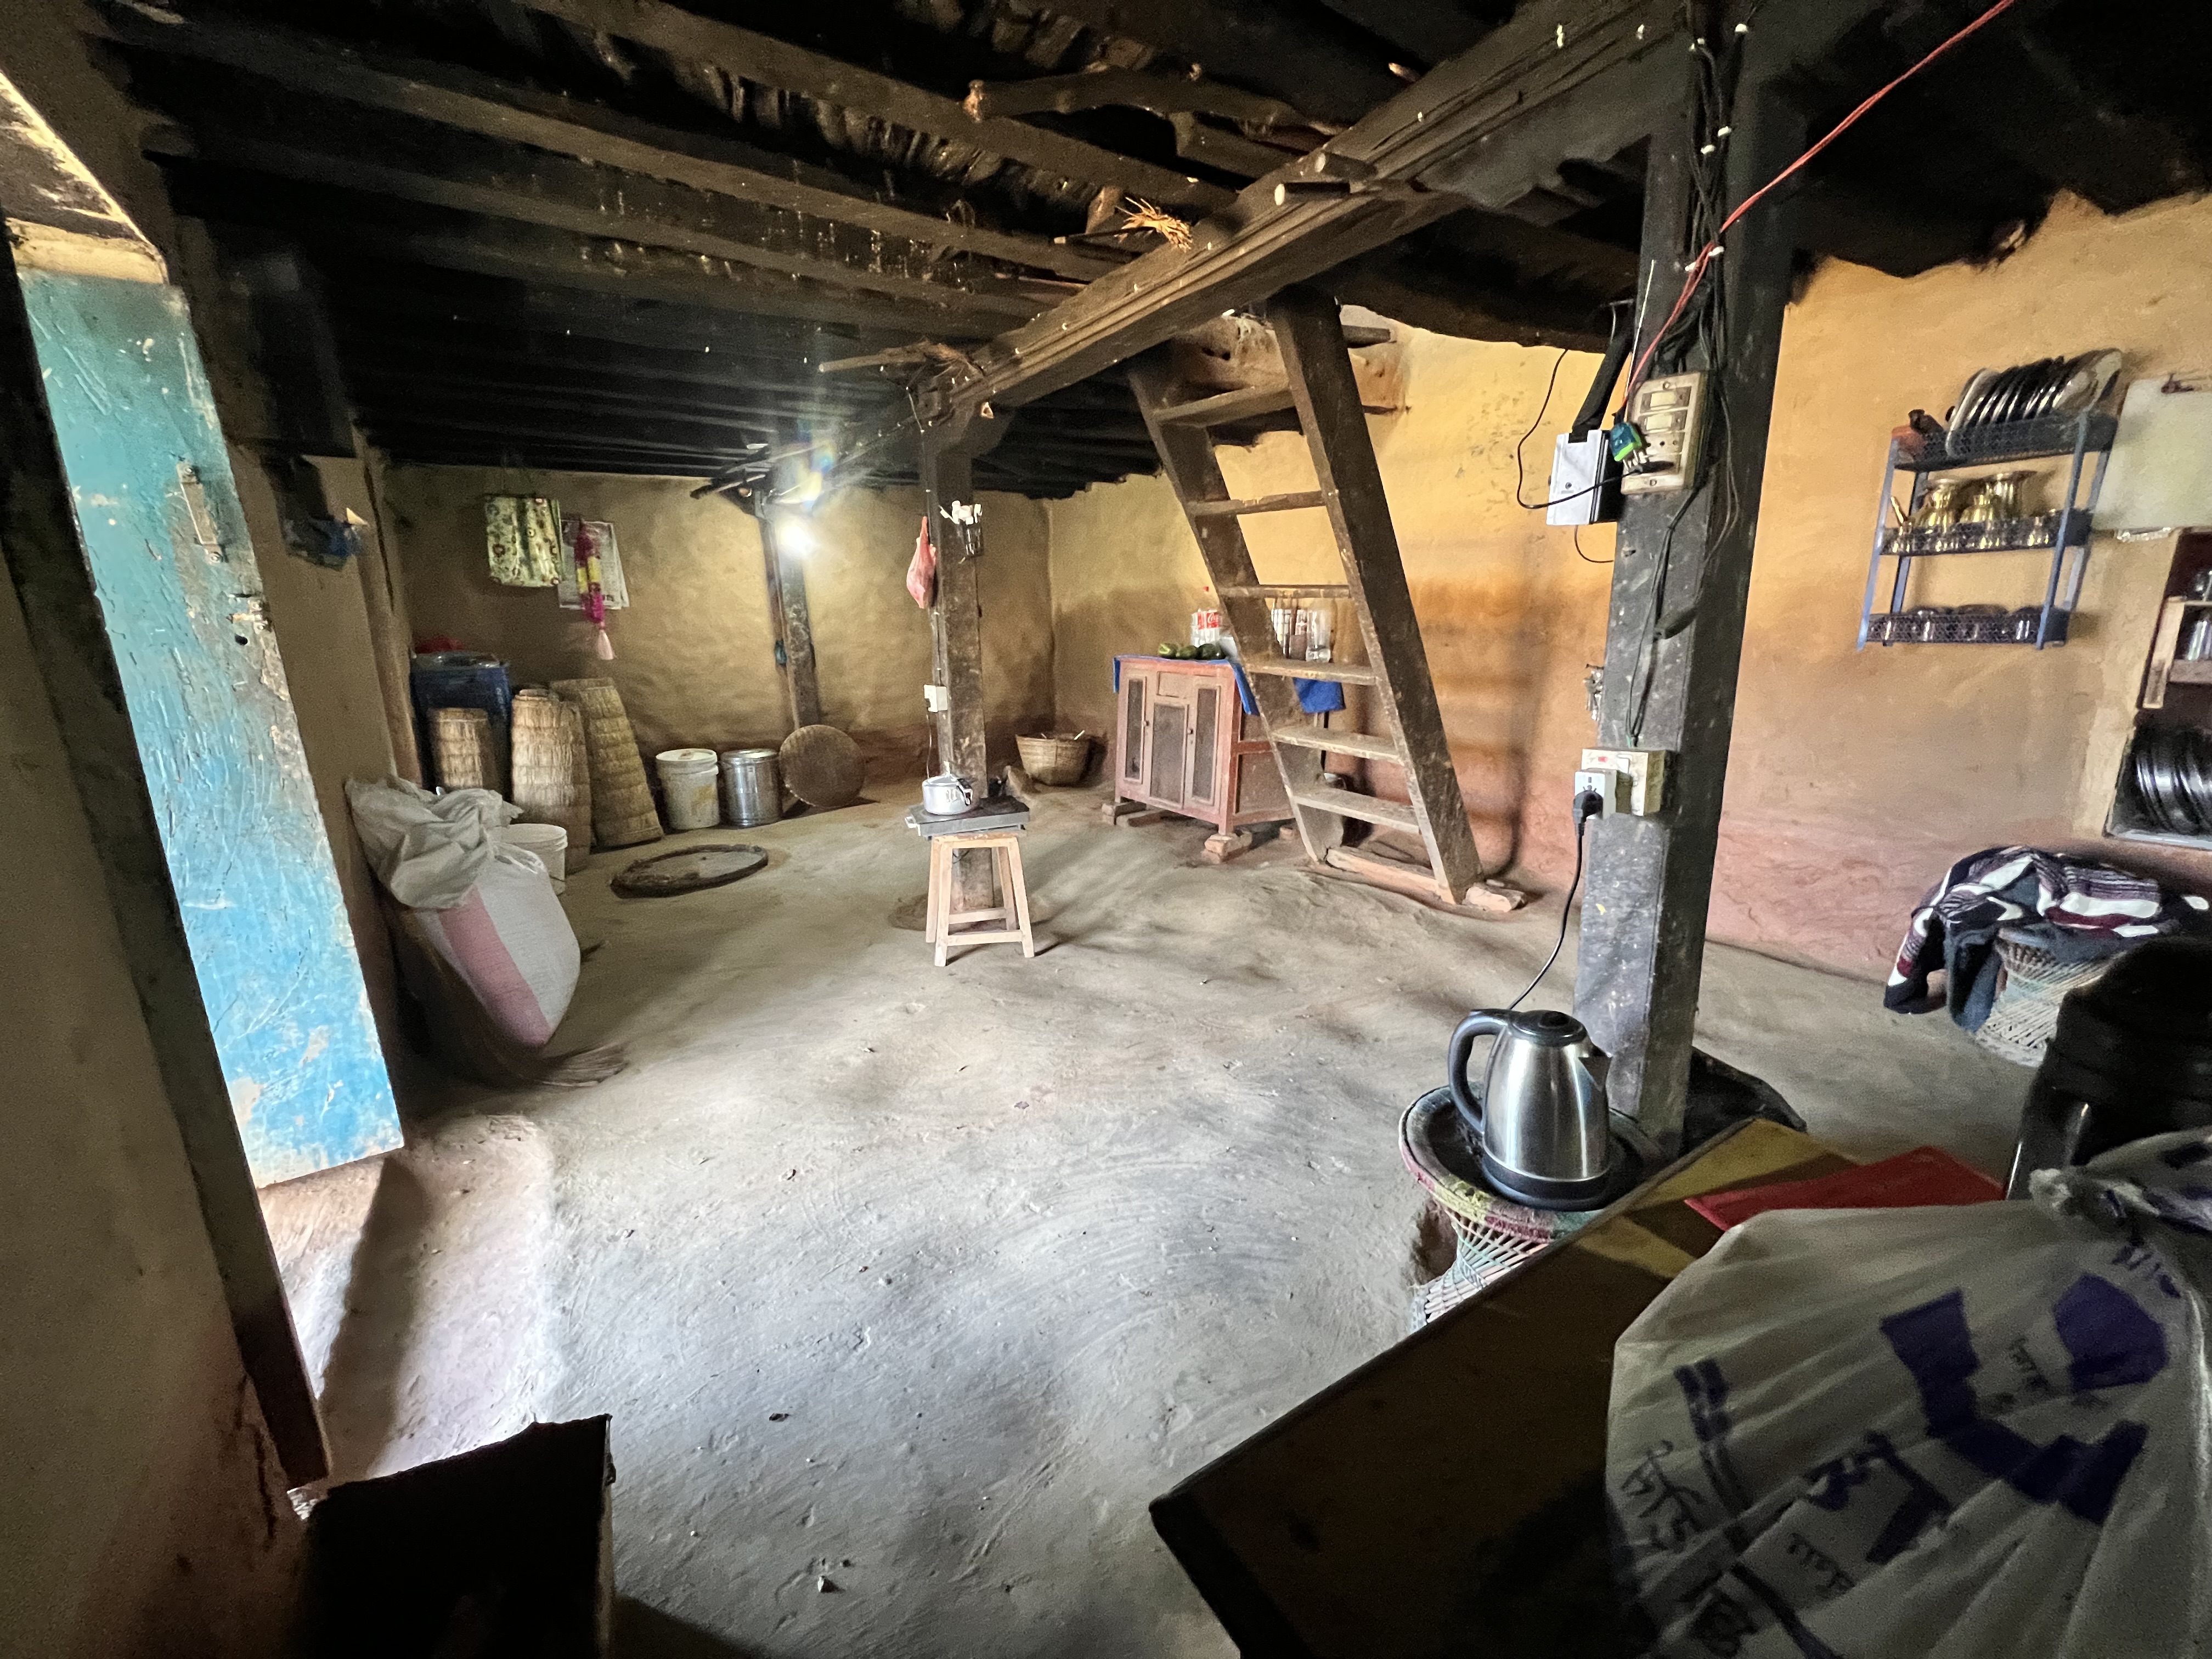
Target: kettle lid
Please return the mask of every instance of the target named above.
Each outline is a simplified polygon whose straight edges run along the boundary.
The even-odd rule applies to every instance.
[[[1503,1035],[1548,1048],[1565,1048],[1589,1041],[1589,1033],[1582,1023],[1569,1014],[1558,1010],[1540,1009],[1514,1012],[1506,1020]]]

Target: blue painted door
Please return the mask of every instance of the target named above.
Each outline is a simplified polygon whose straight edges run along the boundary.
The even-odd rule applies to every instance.
[[[25,270],[21,282],[77,520],[114,650],[196,967],[256,1182],[264,1185],[398,1146],[401,1131],[363,981],[212,399],[181,295],[165,284]]]

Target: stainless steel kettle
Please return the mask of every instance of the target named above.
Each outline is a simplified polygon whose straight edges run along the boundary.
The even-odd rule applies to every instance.
[[[1606,1088],[1608,1058],[1594,1046],[1580,1021],[1558,1011],[1478,1010],[1467,1016],[1454,1032],[1449,1048],[1447,1083],[1468,1128],[1479,1137],[1484,1173],[1503,1195],[1536,1207],[1558,1210],[1588,1208],[1600,1204],[1615,1174]],[[1486,1036],[1496,1037],[1480,1089],[1472,1085],[1467,1073],[1476,1042]]]

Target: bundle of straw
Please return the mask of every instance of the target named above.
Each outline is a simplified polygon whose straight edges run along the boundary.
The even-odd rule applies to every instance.
[[[626,847],[659,839],[664,833],[630,724],[615,684],[603,678],[555,681],[553,691],[578,706],[581,713],[590,775],[594,844],[603,848]]]
[[[587,782],[580,801],[576,781],[583,738],[580,712],[544,690],[526,688],[515,693],[512,714],[513,750],[511,799],[520,810],[519,821],[558,825],[568,832],[569,866],[579,866],[588,854],[592,834]]]
[[[475,708],[434,708],[430,711],[433,757],[438,783],[446,789],[481,788],[501,791],[502,781],[488,712]]]

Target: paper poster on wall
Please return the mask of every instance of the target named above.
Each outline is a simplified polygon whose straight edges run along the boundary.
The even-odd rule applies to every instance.
[[[562,521],[562,542],[567,556],[557,587],[558,606],[573,611],[583,608],[577,578],[576,546],[579,527],[587,528],[592,534],[600,566],[601,586],[608,610],[628,608],[627,589],[613,526],[605,521],[587,521],[571,517]]]
[[[2212,524],[2212,394],[2166,380],[2143,378],[2129,386],[2119,419],[2118,434],[2094,515],[2099,531],[2152,531]]]

